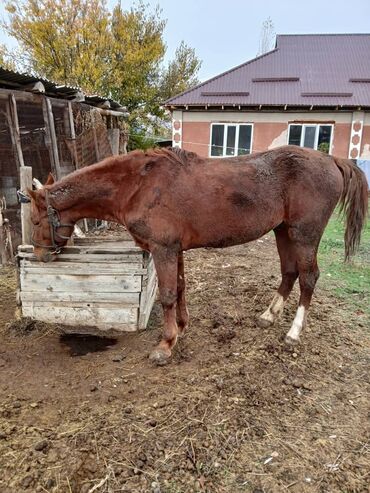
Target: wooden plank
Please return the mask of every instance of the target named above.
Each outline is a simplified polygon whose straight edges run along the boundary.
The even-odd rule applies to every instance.
[[[78,156],[76,142],[76,137],[75,130],[73,113],[72,102],[68,101],[68,116],[69,122],[70,132],[72,143],[72,156],[74,161],[74,165],[76,169],[79,169]]]
[[[100,263],[104,262],[113,263],[132,263],[137,262],[141,267],[142,263],[142,257],[139,255],[136,256],[124,254],[116,255],[96,255],[64,254],[60,254],[55,261],[57,263],[69,262],[94,263]],[[18,257],[32,260],[36,262],[38,260],[33,253],[19,252]]]
[[[141,255],[145,255],[145,252],[140,248],[136,246],[132,243],[127,241],[110,243],[108,242],[95,242],[93,241],[89,242],[89,237],[80,237],[75,239],[75,243],[73,247],[72,246],[73,252],[68,246],[64,248],[63,252],[72,253],[78,252],[85,253],[91,250],[101,253],[102,250],[107,250],[117,253],[117,251],[121,251],[124,253],[141,253]],[[20,247],[20,251],[27,252],[33,252],[33,245],[23,245]]]
[[[62,252],[58,258],[62,258],[64,254],[79,254],[83,255],[88,254],[97,254],[95,255],[109,254],[111,253],[115,255],[122,253],[123,254],[138,254],[142,256],[142,249],[134,247],[130,245],[123,245],[119,244],[113,246],[96,244],[92,245],[86,244],[86,246],[78,245],[68,246],[64,247]],[[22,252],[33,253],[33,245],[23,245],[20,251]]]
[[[7,99],[13,94],[17,102],[18,101],[23,102],[27,102],[40,103],[40,95],[36,95],[32,93],[27,92],[20,90],[11,89],[7,89],[1,88],[0,95],[0,99]]]
[[[87,245],[92,246],[96,246],[103,245],[108,248],[122,245],[128,248],[132,248],[136,250],[142,250],[134,242],[131,236],[130,236],[120,238],[120,240],[108,238],[104,238],[104,240],[97,238],[88,237],[80,238],[76,239],[75,245],[83,247]]]
[[[31,203],[21,203],[21,218],[22,240],[22,244],[30,244],[32,236],[31,210]],[[28,187],[32,189],[32,167],[26,166],[22,166],[20,169],[20,186],[22,191],[26,191]]]
[[[53,172],[57,179],[61,179],[60,166],[58,152],[57,148],[55,130],[54,121],[51,104],[47,97],[43,97],[42,102],[43,115],[44,119],[45,127],[45,143],[47,148],[48,148],[52,172]]]
[[[115,328],[121,331],[132,331],[136,329],[138,308],[129,308],[116,310],[100,308],[78,308],[68,307],[66,308],[53,306],[47,307],[34,306],[30,303],[23,307],[23,316],[50,323],[55,323],[73,326],[91,326],[100,328],[103,330],[108,330],[111,328]]]
[[[22,152],[20,136],[17,108],[16,102],[13,92],[8,97],[6,108],[7,112],[7,118],[11,139],[15,154],[16,162],[18,169],[24,165],[23,152]]]
[[[21,300],[25,302],[39,301],[50,302],[62,302],[91,303],[99,302],[106,303],[118,303],[124,305],[138,306],[139,304],[140,293],[138,292],[130,293],[132,292],[123,292],[115,293],[111,292],[101,293],[91,292],[89,291],[79,292],[31,291],[21,291]]]
[[[68,253],[91,254],[97,253],[98,255],[103,254],[117,254],[121,252],[122,254],[133,253],[141,253],[142,251],[139,247],[135,247],[132,243],[128,241],[124,241],[113,245],[102,243],[103,244],[98,243],[81,245],[76,245],[64,248],[63,252]],[[80,241],[83,238],[79,238]]]
[[[130,308],[139,308],[139,304],[126,303],[119,301],[114,302],[108,301],[103,302],[99,301],[84,301],[86,302],[78,301],[66,301],[54,300],[48,301],[40,300],[36,300],[24,301],[22,298],[22,303],[24,306],[41,307],[49,308],[53,307],[70,308],[79,308],[83,309],[96,308],[101,308],[117,310]]]
[[[51,148],[52,150],[57,179],[60,179],[61,177],[60,163],[58,149],[56,133],[55,128],[54,118],[52,110],[52,104],[50,98],[46,98],[46,105],[48,116],[50,133],[51,143]]]
[[[6,244],[6,237],[2,210],[0,206],[0,257],[1,265],[6,265],[7,261]]]
[[[97,137],[95,122],[95,114],[94,112],[95,108],[90,112],[92,124],[92,128],[94,141],[95,152],[96,158],[96,162],[98,162],[102,159],[100,159],[100,155]]]
[[[40,275],[33,275],[21,271],[22,291],[51,291],[55,292],[60,291],[69,291],[110,292],[139,292],[141,289],[141,276],[127,275],[117,275],[104,276],[92,275],[88,276],[78,275],[59,274],[53,275],[49,274],[45,274],[41,277]]]
[[[142,330],[146,328],[145,325],[145,310],[148,298],[147,289],[148,278],[147,274],[143,276],[142,281],[142,287],[140,295],[139,313],[138,322],[138,326],[139,330]]]
[[[157,280],[155,277],[155,283],[154,281],[153,286],[149,294],[144,312],[145,313],[144,322],[144,328],[146,328],[151,314],[152,308],[156,299],[157,293]]]
[[[140,298],[139,323],[139,329],[142,330],[146,328],[150,315],[151,310],[156,296],[157,288],[157,277],[154,265],[153,258],[148,256],[146,260],[148,263],[147,275],[143,276],[142,288]]]
[[[101,276],[109,275],[145,275],[147,270],[133,266],[129,263],[123,265],[118,263],[114,265],[96,263],[92,264],[76,263],[77,262],[67,263],[54,262],[43,265],[38,262],[31,262],[26,260],[22,260],[23,264],[22,267],[24,272],[36,275],[53,274],[64,273],[76,275],[103,275]]]
[[[103,237],[99,236],[95,237],[89,237],[83,238],[78,240],[78,245],[83,245],[86,243],[92,244],[99,243],[103,243],[112,244],[130,240],[135,248],[137,248],[132,236],[128,231],[122,231],[119,237]]]
[[[111,147],[112,151],[112,155],[118,155],[119,153],[119,147],[120,133],[120,129],[116,128],[109,128],[107,131],[108,137]]]

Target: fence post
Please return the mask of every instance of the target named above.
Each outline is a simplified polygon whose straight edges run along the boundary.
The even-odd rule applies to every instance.
[[[72,141],[72,150],[71,154],[73,154],[73,158],[75,166],[75,170],[79,168],[79,166],[77,149],[76,140],[76,136],[74,122],[72,103],[68,100],[68,108],[67,106],[69,124],[70,132],[70,137]]]
[[[7,261],[6,248],[6,235],[5,237],[2,208],[0,208],[0,257],[1,265],[6,265]]]
[[[22,245],[30,245],[31,243],[32,230],[31,217],[31,203],[21,203],[21,215],[22,237]],[[20,186],[22,191],[26,192],[27,188],[32,189],[32,167],[26,166],[22,166],[20,169]]]
[[[120,133],[120,129],[116,128],[112,128],[108,129],[108,139],[109,139],[112,150],[112,155],[118,155],[119,153],[119,147]]]
[[[52,105],[50,99],[46,97],[43,97],[42,102],[43,112],[45,127],[45,133],[46,131],[45,140],[46,146],[48,147],[52,169],[57,179],[61,178],[60,164],[59,159],[57,141],[55,129],[54,120],[52,109]]]
[[[14,94],[10,94],[8,98],[7,105],[7,115],[6,113],[13,149],[14,147],[15,156],[18,169],[24,165],[23,154],[22,152],[20,136],[18,117],[17,110],[17,105],[16,100]]]

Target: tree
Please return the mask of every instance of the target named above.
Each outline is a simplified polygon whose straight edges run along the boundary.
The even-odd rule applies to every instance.
[[[109,50],[110,44],[109,21],[109,13],[106,8],[104,0],[16,0],[7,2],[6,7],[9,17],[9,22],[4,25],[8,34],[16,39],[22,52],[21,63],[24,69],[36,74],[56,81],[63,84],[79,86],[89,92],[93,92],[104,89],[106,76],[109,69]]]
[[[10,70],[14,70],[15,69],[15,65],[11,58],[11,57],[8,50],[5,45],[1,44],[0,45],[0,67],[3,68]]]
[[[162,75],[161,86],[161,94],[164,100],[166,100],[173,96],[174,96],[200,83],[196,76],[201,66],[201,61],[196,57],[195,50],[186,45],[183,40],[176,51],[174,60],[170,62],[167,68]]]
[[[260,36],[259,49],[257,56],[259,56],[269,51],[273,48],[273,45],[275,37],[275,30],[274,25],[270,17],[263,22]]]
[[[113,10],[111,31],[112,35],[111,66],[111,74],[109,83],[107,88],[114,98],[124,102],[131,114],[131,121],[135,119],[139,112],[144,119],[147,114],[160,114],[158,94],[159,74],[166,48],[163,38],[163,33],[166,23],[161,17],[161,11],[158,6],[152,13],[147,11],[147,6],[140,2],[127,11],[123,11],[119,3]]]
[[[163,100],[190,87],[197,82],[196,77],[200,63],[193,50],[182,42],[173,59],[165,69],[163,63],[166,48],[163,38],[163,34],[166,23],[159,7],[149,12],[149,7],[141,0],[128,10],[123,10],[119,2],[110,13],[104,0],[7,0],[6,5],[9,20],[2,25],[8,34],[17,40],[22,56],[19,60],[22,69],[63,84],[77,86],[89,93],[99,92],[118,100],[130,110],[132,124],[141,127],[149,122],[152,128],[160,125],[165,115],[161,105]]]

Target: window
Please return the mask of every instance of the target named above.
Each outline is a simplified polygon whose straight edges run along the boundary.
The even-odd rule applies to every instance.
[[[212,124],[211,129],[211,143],[210,156],[215,157],[223,157],[250,154],[252,143],[252,136],[253,124]]]
[[[310,124],[289,124],[289,130],[288,145],[295,145],[319,150],[323,152],[330,153],[331,142],[333,130],[333,125],[323,124],[324,125]]]

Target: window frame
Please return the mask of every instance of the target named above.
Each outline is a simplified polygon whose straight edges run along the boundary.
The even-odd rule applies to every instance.
[[[210,127],[209,150],[209,157],[218,159],[229,158],[240,156],[239,154],[233,155],[226,155],[227,143],[227,132],[228,134],[227,128],[230,126],[236,126],[235,144],[239,142],[239,134],[240,126],[251,126],[250,153],[242,155],[247,155],[252,154],[253,145],[254,125],[252,122],[212,122]],[[213,126],[215,125],[221,125],[225,127],[224,129],[223,144],[223,154],[218,156],[211,155],[212,149],[212,140]],[[236,144],[234,148],[237,148]]]
[[[315,140],[315,145],[314,150],[317,150],[319,136],[319,132],[318,127],[323,126],[327,126],[331,127],[331,133],[329,147],[329,155],[333,154],[332,153],[332,147],[334,131],[335,124],[322,122],[318,123],[312,123],[304,122],[300,123],[296,122],[288,123],[287,145],[295,145],[293,144],[289,144],[290,130],[290,126],[299,126],[304,127],[304,132],[302,127],[300,144],[299,147],[306,148],[301,144],[304,142],[305,132],[305,127],[316,127]]]

